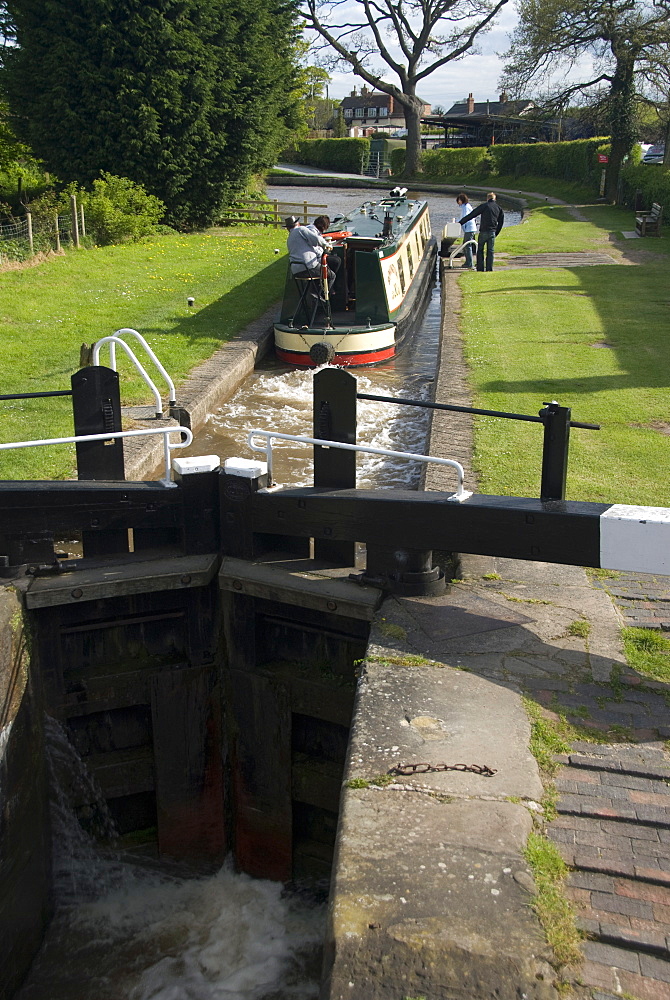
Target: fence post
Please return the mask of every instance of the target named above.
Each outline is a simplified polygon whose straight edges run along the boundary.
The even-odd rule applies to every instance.
[[[60,236],[59,225],[59,218],[57,212],[54,217],[55,223],[55,249],[57,253],[61,252]]]
[[[303,207],[304,225],[308,225],[308,205],[307,201],[303,201]]]
[[[72,227],[72,235],[75,248],[80,248],[79,231],[76,195],[72,194],[70,200],[71,205]]]
[[[278,200],[276,198],[273,203],[274,205],[275,229],[280,227],[279,204]]]
[[[27,233],[29,246],[30,256],[34,255],[33,231],[32,228],[32,217],[30,212],[26,210]]]
[[[556,401],[544,404],[544,408],[538,412],[544,423],[541,489],[541,501],[565,500],[569,444],[571,412],[570,408],[560,406]]]
[[[351,373],[339,368],[325,368],[315,374],[313,380],[313,433],[315,438],[337,441],[349,444],[357,444],[357,379]],[[356,488],[356,452],[314,445],[314,486],[333,489],[342,488]],[[355,542],[341,541],[332,541],[327,538],[314,539],[314,557],[352,567],[355,563]]]
[[[81,231],[81,236],[86,236],[85,215],[83,203],[80,207]]]

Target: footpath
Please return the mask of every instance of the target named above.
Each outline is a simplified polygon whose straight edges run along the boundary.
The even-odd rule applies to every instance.
[[[621,573],[588,572],[577,567],[463,556],[451,601],[471,609],[480,601],[483,614],[500,623],[487,632],[451,638],[442,650],[453,665],[522,693],[558,726],[569,722],[578,736],[567,753],[558,758],[556,816],[545,829],[571,869],[566,885],[582,933],[583,963],[564,972],[576,996],[601,1000],[623,996],[640,1000],[670,1000],[670,756],[665,748],[670,737],[670,685],[648,679],[627,666],[620,639],[621,624],[670,630],[670,578]],[[469,403],[457,319],[460,303],[456,272],[444,274],[445,320],[435,398],[439,402]],[[473,489],[471,420],[463,414],[434,411],[430,453],[459,459],[466,469],[466,485]],[[432,466],[425,488],[450,489],[449,471]],[[504,627],[501,621],[513,609],[526,620]],[[500,744],[506,740],[506,719],[500,716]],[[536,790],[532,787],[523,799],[530,810]]]

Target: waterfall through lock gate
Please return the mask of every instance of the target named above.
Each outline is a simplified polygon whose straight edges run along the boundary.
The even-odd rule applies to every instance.
[[[281,884],[238,874],[230,862],[209,876],[193,877],[175,865],[153,862],[114,848],[114,831],[105,802],[60,724],[47,718],[46,729],[54,867],[54,894],[56,911],[43,947],[16,1000],[312,1000],[317,997],[325,906],[305,896],[286,892]],[[92,833],[107,842],[100,847]]]

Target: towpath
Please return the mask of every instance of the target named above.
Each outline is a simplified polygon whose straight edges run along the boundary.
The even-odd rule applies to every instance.
[[[641,1000],[670,1000],[670,758],[665,748],[670,737],[670,685],[650,680],[628,667],[620,642],[621,623],[670,630],[670,578],[626,573],[606,575],[573,567],[463,556],[457,602],[486,601],[493,619],[512,607],[529,618],[528,623],[449,641],[445,653],[457,657],[456,665],[500,683],[514,685],[541,708],[546,718],[571,722],[590,737],[574,743],[556,777],[557,815],[547,831],[572,869],[567,884],[583,933],[584,964],[573,972],[573,987],[577,996],[603,1000],[623,995]],[[435,396],[437,402],[469,403],[458,323],[460,300],[456,271],[445,273],[445,324]],[[466,468],[466,482],[471,483],[472,419],[462,413],[434,412],[430,453],[459,459]],[[426,488],[452,489],[447,470],[432,466]],[[588,621],[584,637],[573,622]]]

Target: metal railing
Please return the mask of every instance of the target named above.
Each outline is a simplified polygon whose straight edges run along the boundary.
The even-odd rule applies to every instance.
[[[193,437],[192,432],[188,428],[180,426],[174,427],[146,428],[133,430],[74,436],[18,442],[0,443],[0,451],[24,448],[64,444],[76,444],[97,441],[101,441],[162,434],[164,438],[164,451],[165,473],[164,478],[158,480],[166,487],[176,487],[170,476],[171,462],[171,451],[187,447],[192,443]],[[169,435],[177,432],[182,438],[181,442],[171,443],[168,439]]]
[[[477,247],[477,241],[473,239],[470,239],[454,247],[449,254],[448,263],[448,267],[452,269],[452,263],[455,257],[463,255],[463,252],[466,246],[470,245],[474,248],[474,252],[476,255]]]
[[[461,502],[471,496],[473,492],[464,490],[464,471],[462,466],[458,461],[417,454],[365,446],[348,444],[343,442],[293,435],[261,430],[253,430],[248,433],[247,444],[253,451],[265,452],[268,472],[268,482],[270,486],[274,485],[272,471],[272,440],[282,440],[302,444],[321,446],[336,449],[410,460],[426,464],[436,464],[450,467],[456,470],[458,478],[458,486],[456,492],[447,499],[454,502]],[[265,438],[265,445],[259,445],[254,443],[254,438]]]
[[[125,335],[132,335],[137,339],[165,381],[168,387],[168,402],[171,406],[176,404],[176,393],[174,383],[166,370],[144,337],[132,328],[119,328],[112,336],[116,339],[104,338],[96,343],[93,348],[93,358],[99,357],[99,345],[109,341],[110,359],[110,367],[116,371],[116,343]]]
[[[102,347],[108,343],[110,351],[110,368],[116,372],[116,348],[117,344],[123,349],[153,395],[155,404],[155,416],[160,419],[163,415],[161,395],[153,381],[150,377],[130,346],[122,340],[120,334],[132,334],[139,340],[159,372],[167,382],[169,393],[169,405],[175,405],[176,401],[174,383],[144,338],[136,331],[129,328],[123,328],[112,335],[100,339],[93,345],[92,354],[93,365],[98,366]]]

